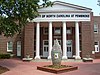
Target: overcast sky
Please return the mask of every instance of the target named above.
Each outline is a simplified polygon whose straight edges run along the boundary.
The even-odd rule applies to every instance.
[[[97,5],[98,1],[97,3],[98,0],[49,0],[52,1],[60,1],[73,4],[85,7],[91,8],[94,13],[95,16],[100,15],[99,12],[100,14],[100,6]]]

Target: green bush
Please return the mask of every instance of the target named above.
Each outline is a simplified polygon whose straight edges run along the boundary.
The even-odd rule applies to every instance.
[[[0,54],[0,59],[9,59],[10,58],[10,54]]]

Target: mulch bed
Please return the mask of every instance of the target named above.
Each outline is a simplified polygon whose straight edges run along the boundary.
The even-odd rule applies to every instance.
[[[5,73],[3,72],[9,71],[9,69],[5,67],[0,66],[0,74]]]

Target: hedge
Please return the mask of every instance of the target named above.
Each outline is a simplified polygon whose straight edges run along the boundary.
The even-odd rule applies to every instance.
[[[10,54],[0,54],[0,59],[9,59],[10,58]]]

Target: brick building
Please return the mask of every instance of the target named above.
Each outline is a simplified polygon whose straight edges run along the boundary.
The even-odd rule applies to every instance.
[[[5,53],[10,52],[14,53],[17,57],[24,57],[28,54],[35,59],[36,59],[44,58],[51,59],[51,53],[52,47],[54,43],[54,40],[58,39],[62,49],[62,59],[74,58],[77,59],[83,58],[89,56],[93,58],[100,58],[100,48],[99,50],[100,44],[99,46],[100,38],[100,16],[93,16],[93,14],[92,9],[85,7],[67,3],[58,1],[55,1],[53,6],[51,7],[45,7],[38,10],[40,16],[39,16],[28,23],[25,27],[20,35],[18,34],[11,38],[12,37],[7,38],[2,35],[0,35],[0,53]]]

